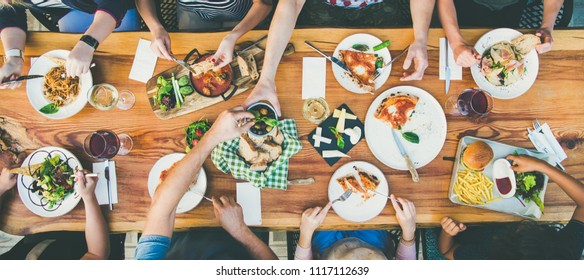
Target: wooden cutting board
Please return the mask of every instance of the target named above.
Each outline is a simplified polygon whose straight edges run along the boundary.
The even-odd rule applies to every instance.
[[[155,104],[154,99],[156,96],[156,79],[161,75],[167,78],[174,74],[176,78],[189,74],[189,71],[180,65],[175,66],[155,75],[146,83],[146,92],[152,109],[155,115],[161,119],[170,119],[199,110],[227,100],[221,96],[211,97],[207,97],[195,92],[190,95],[185,97],[185,101],[180,108],[173,108],[167,111],[161,110],[158,104]],[[259,79],[259,75],[243,75],[240,69],[238,59],[234,58],[230,64],[233,72],[232,85],[225,94],[226,96],[231,90],[236,90],[229,98],[240,94],[254,87]],[[244,52],[239,53],[240,57],[253,61],[251,64],[255,64],[258,74],[261,73],[265,52],[262,48],[255,46]],[[284,52],[283,57],[292,54],[295,50],[293,44],[288,44]],[[244,42],[237,45],[235,49],[243,49],[252,42]],[[196,53],[186,62],[192,64],[198,57]]]

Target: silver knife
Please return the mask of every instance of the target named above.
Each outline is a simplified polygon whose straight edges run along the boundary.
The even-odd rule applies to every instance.
[[[449,66],[449,45],[448,40],[449,39],[445,38],[445,92],[447,96],[449,90],[451,77],[451,72]]]
[[[352,75],[351,73],[344,63],[343,63],[338,59],[334,57],[326,55],[326,54],[321,51],[309,42],[307,41],[305,41],[305,45],[306,44],[324,57],[326,58],[334,64],[338,66],[344,70],[345,71]]]
[[[264,40],[269,36],[267,35],[265,35],[259,39],[255,41],[250,45],[241,50],[235,52],[235,57],[236,57],[241,53],[248,50],[253,47],[255,46]]]
[[[110,166],[109,164],[109,160],[106,160],[105,165],[104,173],[107,183],[108,201],[109,209],[110,211],[113,210],[112,200],[111,196],[110,177],[109,170]]]
[[[25,76],[21,76],[13,80],[9,80],[2,83],[9,83],[21,81],[26,80],[40,78],[44,77],[44,75],[27,75]]]
[[[173,61],[185,68],[190,72],[194,74],[194,75],[198,75],[199,74],[195,72],[189,64],[182,60],[178,60],[173,54],[170,54],[171,57]]]
[[[399,138],[399,136],[393,128],[391,130],[395,142],[402,156],[405,160],[409,171],[411,173],[412,179],[415,182],[419,182],[419,176],[415,167],[413,163],[409,157],[406,151]]]
[[[379,192],[375,190],[369,189],[371,191],[377,194],[385,197],[389,199],[391,199],[389,195],[386,195]]]
[[[315,183],[315,179],[311,177],[309,178],[292,179],[287,181],[288,185],[292,186],[295,185],[309,185]]]

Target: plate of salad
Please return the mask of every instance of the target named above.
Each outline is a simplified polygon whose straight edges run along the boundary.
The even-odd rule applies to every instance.
[[[185,98],[193,93],[194,90],[188,75],[183,75],[177,78],[172,72],[170,78],[166,78],[162,75],[158,75],[156,82],[156,93],[153,97],[154,105],[159,107],[162,111],[169,111],[175,108],[181,108],[182,104],[185,103]]]
[[[80,195],[76,191],[76,184],[72,176],[76,170],[82,169],[80,162],[72,153],[62,148],[56,147],[45,147],[32,152],[24,161],[22,167],[30,169],[29,176],[23,175],[19,175],[17,181],[17,186],[20,198],[28,209],[32,212],[43,217],[56,217],[64,215],[73,210],[81,199]]]
[[[200,140],[204,135],[211,127],[208,120],[201,120],[191,123],[185,130],[186,136],[185,134],[186,145],[185,152],[188,153]]]

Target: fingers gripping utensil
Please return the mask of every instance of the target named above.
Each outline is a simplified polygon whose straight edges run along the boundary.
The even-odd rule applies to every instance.
[[[398,54],[392,59],[384,66],[381,68],[376,69],[375,74],[374,80],[376,80],[388,67],[392,65],[392,63],[408,51],[410,45],[408,45]]]
[[[340,197],[334,200],[333,200],[331,204],[333,204],[339,201],[344,201],[348,199],[351,195],[352,194],[352,190],[351,189],[347,189]]]

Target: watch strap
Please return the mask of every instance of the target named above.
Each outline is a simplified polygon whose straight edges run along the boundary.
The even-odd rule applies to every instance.
[[[24,55],[22,50],[18,49],[11,49],[7,51],[6,50],[5,56],[5,60],[6,60],[10,57],[20,57],[18,58],[24,59]]]
[[[92,47],[92,48],[97,49],[99,45],[99,44],[98,40],[89,35],[84,35],[80,38],[80,42],[81,41]]]

